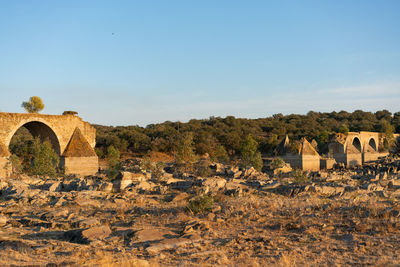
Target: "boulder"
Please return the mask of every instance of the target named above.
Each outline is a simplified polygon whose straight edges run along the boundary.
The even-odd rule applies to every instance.
[[[50,186],[49,191],[52,192],[61,192],[63,188],[63,183],[59,181],[54,183]]]
[[[177,236],[175,233],[165,229],[143,229],[145,230],[140,230],[136,232],[134,236],[137,241],[140,242],[144,242],[160,240],[167,238],[165,237]]]
[[[273,173],[275,174],[282,173],[288,173],[293,171],[293,169],[291,167],[289,163],[285,163],[282,167],[275,169]]]
[[[101,191],[109,193],[113,191],[114,186],[113,183],[107,182],[103,182],[100,187],[100,189]]]
[[[320,194],[325,195],[326,195],[330,196],[339,194],[340,195],[344,193],[344,187],[338,187],[326,186],[322,185],[324,186],[315,186],[315,191]]]
[[[148,191],[150,190],[155,186],[150,183],[145,181],[140,182],[136,187],[139,190],[144,191]]]
[[[0,215],[0,226],[5,226],[6,225],[8,220],[7,217],[3,216],[5,215]]]
[[[88,229],[82,231],[82,236],[90,241],[99,239],[103,239],[111,235],[111,230],[109,226],[103,225],[104,226],[100,226],[92,227]]]
[[[172,178],[167,181],[167,184],[173,189],[184,191],[185,191],[192,187],[193,183],[192,181],[188,180],[176,179]]]
[[[225,188],[226,183],[227,183],[225,179],[217,177],[213,177],[215,178],[208,178],[204,179],[202,184],[204,191],[205,195],[206,194],[209,192],[216,192]]]
[[[266,190],[274,189],[279,187],[280,185],[281,187],[281,183],[279,181],[275,180],[271,181],[263,186],[263,189]]]
[[[201,236],[195,234],[190,236],[186,238],[181,237],[179,238],[174,238],[162,240],[162,241],[146,248],[146,251],[150,254],[155,254],[159,253],[164,250],[176,249],[176,248],[180,247],[197,242],[201,240]]]
[[[82,244],[88,244],[92,241],[96,240],[103,239],[110,236],[111,232],[111,230],[108,226],[104,225],[102,226],[97,226],[86,229],[82,229],[72,230],[64,232],[63,236],[63,240],[64,239],[71,242]]]

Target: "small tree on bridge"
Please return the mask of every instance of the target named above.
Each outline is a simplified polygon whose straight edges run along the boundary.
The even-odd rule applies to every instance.
[[[29,101],[25,102],[22,103],[22,106],[27,112],[32,113],[38,113],[45,108],[42,100],[40,97],[36,96],[31,96],[33,97],[30,97]]]

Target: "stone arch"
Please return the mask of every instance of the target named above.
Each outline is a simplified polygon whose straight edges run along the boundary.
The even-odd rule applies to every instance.
[[[5,146],[9,147],[12,138],[19,129],[23,127],[27,129],[32,135],[34,138],[39,137],[42,142],[48,139],[52,145],[55,152],[59,155],[61,155],[61,150],[59,140],[56,134],[52,128],[48,125],[45,122],[36,120],[31,120],[33,121],[26,121],[22,122],[18,125],[15,128],[10,134]]]
[[[357,149],[359,151],[357,152],[361,152],[361,142],[359,138],[358,137],[354,137],[352,141],[352,143],[353,147]]]
[[[372,137],[371,137],[368,143],[369,146],[375,150],[373,151],[377,151],[378,149],[376,140]]]

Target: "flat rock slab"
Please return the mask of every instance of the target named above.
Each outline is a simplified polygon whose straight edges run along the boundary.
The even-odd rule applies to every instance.
[[[0,250],[5,250],[9,249],[25,253],[31,253],[33,250],[32,246],[22,241],[16,240],[0,240]]]
[[[135,238],[136,238],[138,242],[146,242],[153,241],[162,240],[169,237],[177,237],[177,235],[175,233],[165,229],[146,229],[138,231],[135,234]]]
[[[2,215],[0,215],[0,226],[3,226],[7,224],[8,220],[6,216]]]
[[[71,242],[83,244],[88,244],[92,241],[102,239],[109,237],[112,232],[109,226],[102,225],[104,226],[100,226],[92,227],[87,229],[83,229],[71,230],[64,233],[64,239]]]
[[[82,236],[87,239],[92,241],[93,240],[102,239],[107,237],[110,236],[111,232],[112,232],[108,225],[106,226],[102,225],[104,226],[99,226],[90,228],[83,231],[82,232]]]
[[[163,240],[160,242],[156,244],[150,246],[146,248],[146,251],[150,254],[156,254],[164,250],[173,249],[184,246],[188,244],[194,243],[202,239],[197,235],[190,235],[192,236],[184,237],[167,239]]]

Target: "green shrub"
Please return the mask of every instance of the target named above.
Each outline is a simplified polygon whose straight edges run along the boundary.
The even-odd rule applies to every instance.
[[[22,173],[23,169],[23,166],[22,161],[17,155],[13,154],[9,157],[9,160],[5,168],[9,168],[9,166],[11,166],[12,172],[15,173]]]
[[[211,212],[213,207],[213,197],[209,195],[203,195],[201,196],[195,197],[195,198],[188,201],[188,205],[187,208],[192,212],[197,214],[198,213]]]
[[[214,155],[213,154],[212,159],[224,164],[228,163],[230,159],[228,154],[224,146],[223,145],[219,145],[216,149]]]
[[[108,167],[107,174],[110,179],[112,179],[116,177],[121,170],[122,168],[120,160],[120,152],[112,145],[108,147],[107,152],[107,161]]]
[[[104,154],[103,150],[99,148],[95,148],[95,151],[98,157],[100,158],[104,158],[105,155]]]
[[[196,171],[196,175],[202,177],[210,177],[213,173],[212,169],[208,166],[197,166]]]
[[[307,173],[303,171],[298,169],[299,170],[296,170],[294,174],[295,182],[298,183],[305,183],[309,181],[309,179]]]
[[[163,171],[165,167],[165,164],[162,162],[156,162],[151,170],[152,174],[152,177],[158,180],[162,178],[164,172]]]
[[[146,155],[147,156],[144,156],[141,162],[141,168],[147,171],[152,173],[152,177],[159,181],[162,178],[164,171],[163,171],[165,167],[165,163],[161,162],[155,162],[151,160],[150,156]]]
[[[154,163],[151,159],[149,155],[145,155],[142,159],[141,163],[140,164],[141,168],[147,171],[152,171],[152,170],[154,167]]]
[[[196,153],[195,155],[194,148],[193,134],[192,132],[188,132],[183,134],[182,134],[178,140],[177,141],[176,162],[179,163],[191,164],[197,160]]]
[[[271,168],[274,170],[278,169],[283,167],[285,163],[283,159],[279,157],[277,157],[273,159],[271,163]]]
[[[33,148],[32,165],[29,173],[35,175],[46,175],[53,176],[57,174],[57,170],[59,165],[59,156],[54,150],[50,142],[48,141],[41,143],[37,137],[34,141]]]
[[[245,167],[254,167],[255,169],[260,171],[262,169],[263,163],[262,159],[261,154],[258,150],[258,145],[257,141],[253,139],[249,134],[242,142],[240,147],[241,159],[242,162]]]

